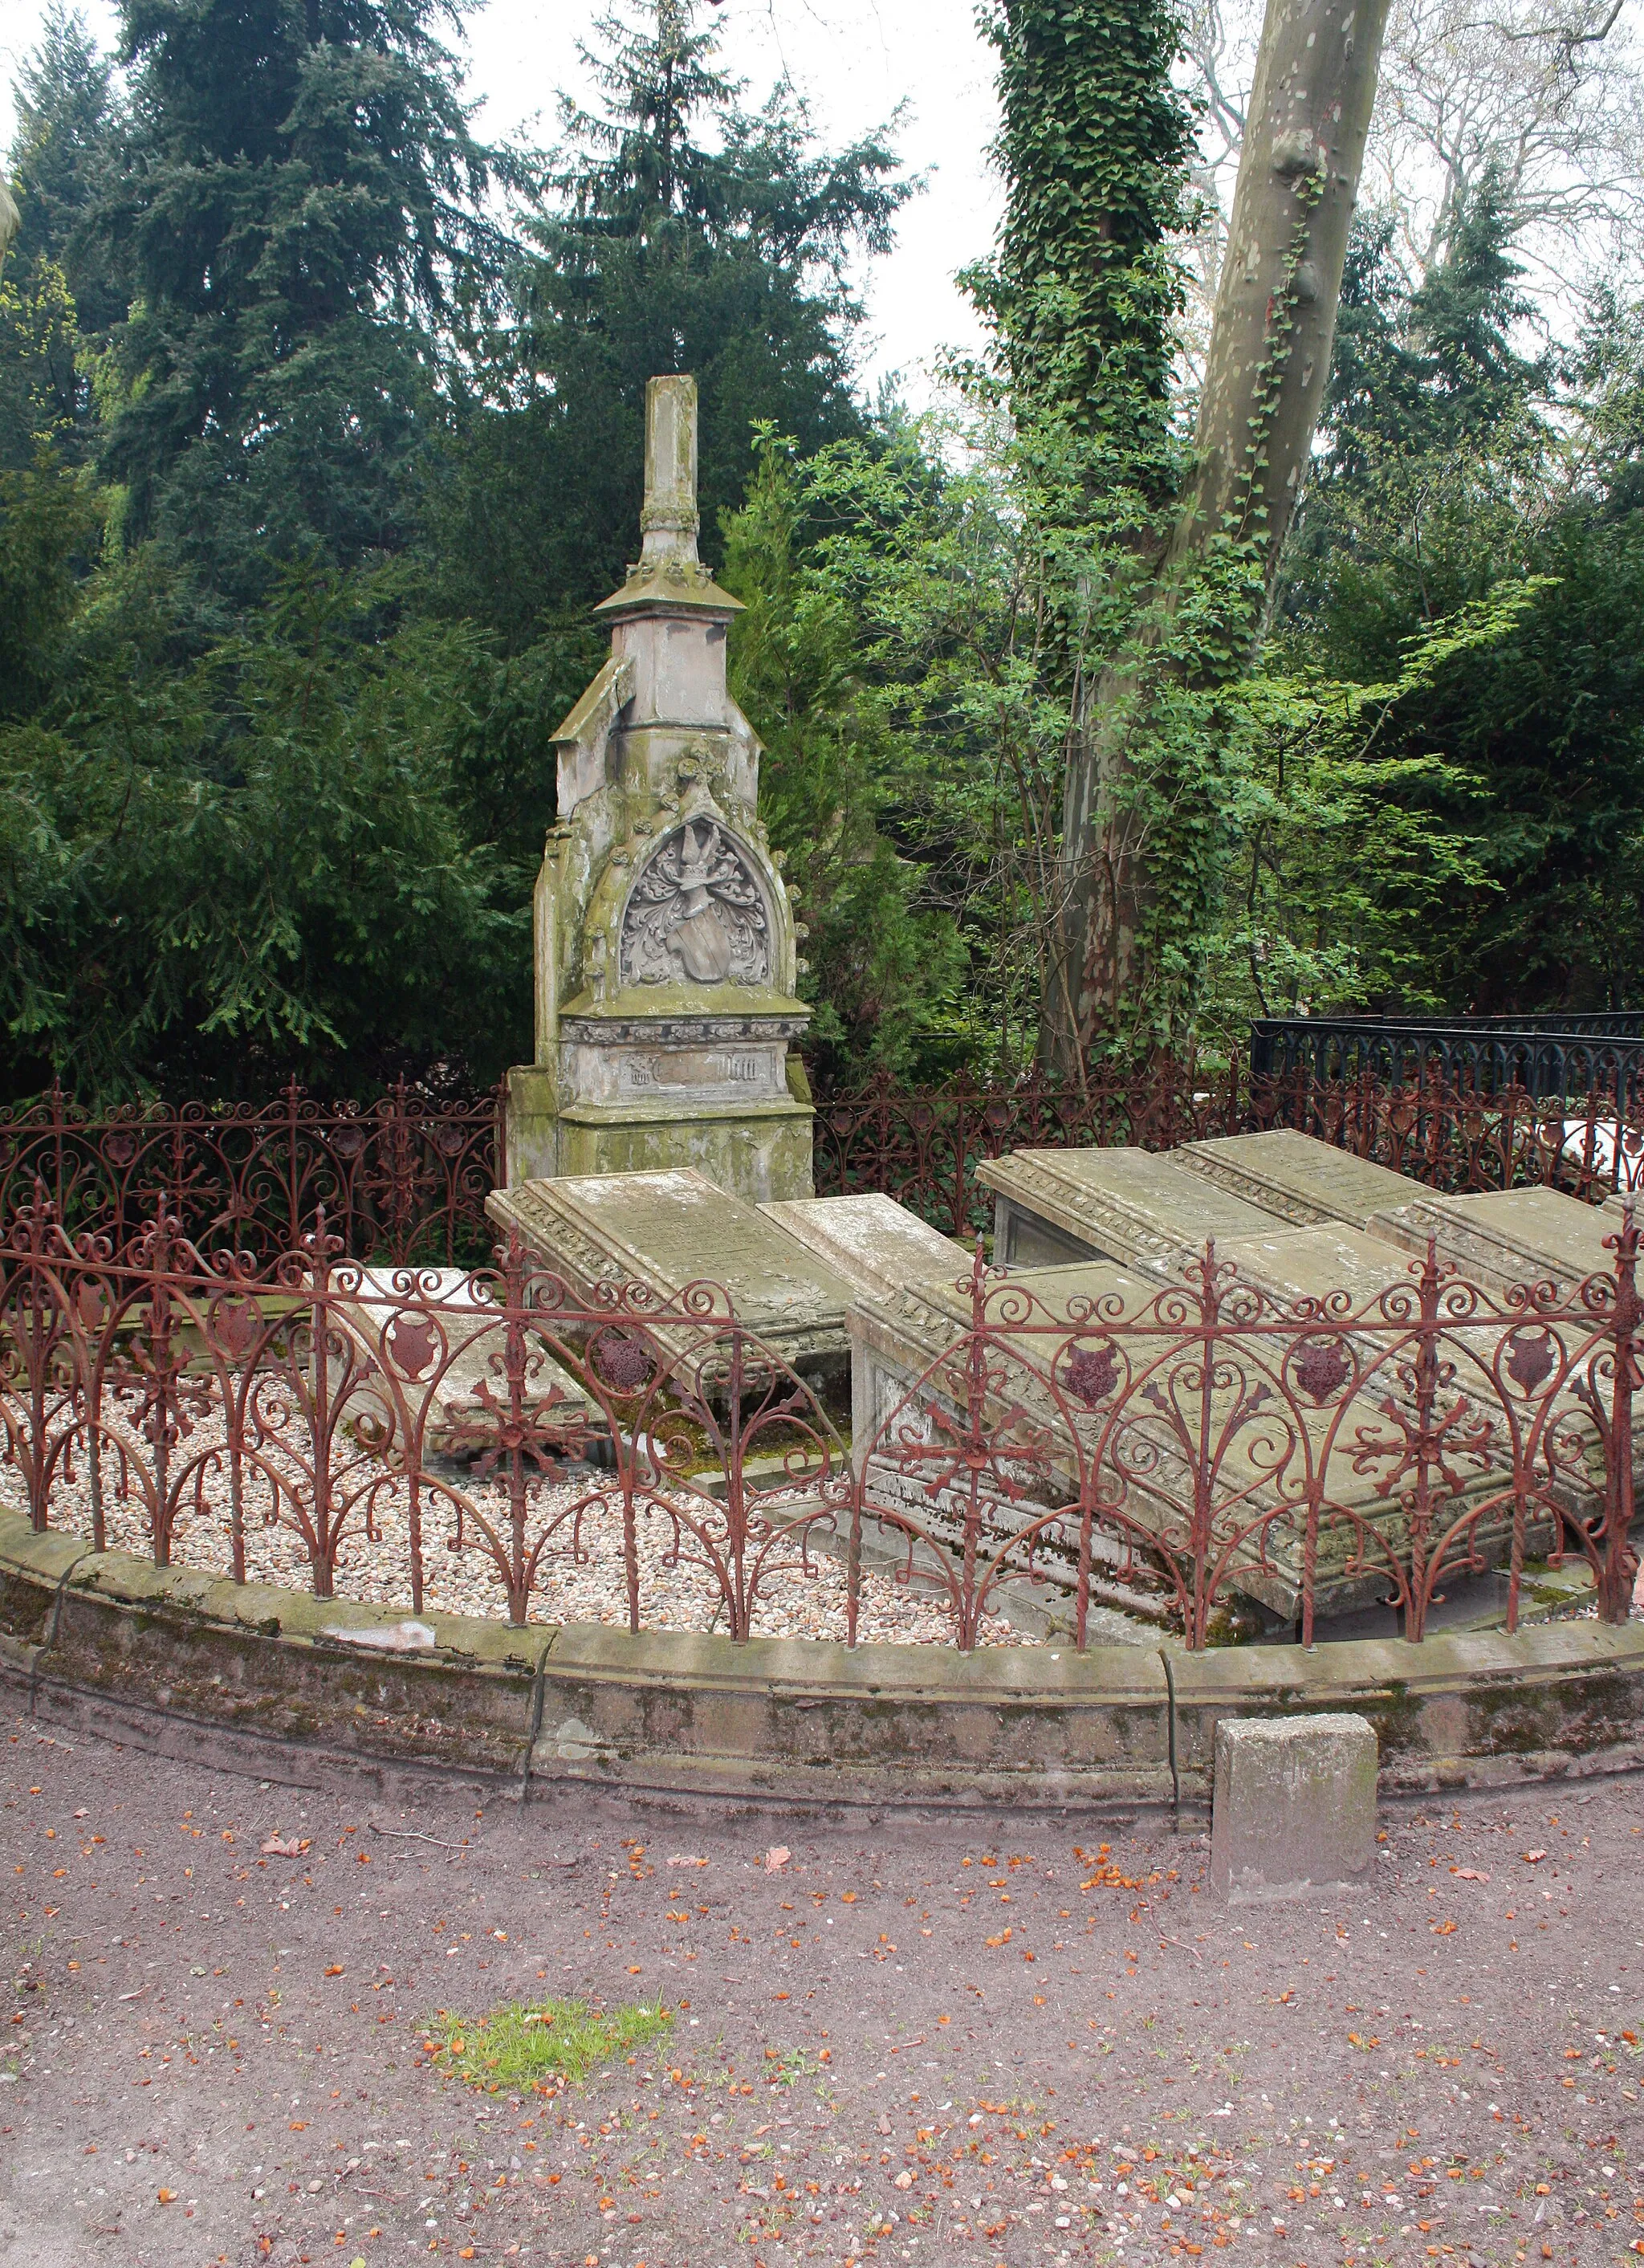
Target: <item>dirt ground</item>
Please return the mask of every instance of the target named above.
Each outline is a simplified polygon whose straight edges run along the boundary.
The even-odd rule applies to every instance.
[[[386,2263],[416,2256],[606,2268],[788,2268],[795,2263],[1150,2263],[1220,2252],[1247,2264],[1611,2262],[1644,2251],[1644,1789],[1628,1778],[1386,1809],[1375,1882],[1351,1896],[1229,1911],[1212,1902],[1202,1822],[1062,1816],[709,1817],[544,1789],[528,1809],[445,1791],[383,1800],[347,1772],[303,1788],[155,1758],[39,1724],[11,1705],[0,1720],[0,1919],[14,1996],[0,2014],[0,2261],[35,2268]],[[557,2095],[486,2095],[446,2077],[424,2044],[436,2017],[548,1993],[665,2004],[673,2021],[648,2051]]]

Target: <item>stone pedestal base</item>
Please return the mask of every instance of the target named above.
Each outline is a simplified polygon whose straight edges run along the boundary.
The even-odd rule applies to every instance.
[[[540,1066],[519,1066],[509,1074],[506,1153],[507,1187],[533,1180],[694,1167],[717,1187],[753,1204],[813,1197],[812,1108],[789,1095],[724,1104],[677,1104],[663,1101],[572,1104],[561,1110],[552,1072]]]

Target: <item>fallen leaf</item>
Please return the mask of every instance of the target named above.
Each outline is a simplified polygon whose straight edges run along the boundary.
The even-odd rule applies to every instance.
[[[311,1847],[311,1838],[283,1840],[277,1834],[267,1837],[260,1847],[264,1855],[295,1857],[302,1855]]]
[[[708,1858],[679,1853],[669,1855],[666,1862],[669,1867],[705,1867],[709,1862]]]
[[[1491,1878],[1488,1873],[1473,1869],[1452,1867],[1449,1872],[1460,1880],[1481,1882],[1487,1882]]]
[[[765,1871],[772,1873],[778,1872],[788,1863],[791,1854],[788,1846],[770,1846],[767,1851],[764,1862]]]
[[[1523,1854],[1525,1863],[1531,1865],[1538,1864],[1546,1858],[1548,1852],[1544,1849],[1533,1850]]]

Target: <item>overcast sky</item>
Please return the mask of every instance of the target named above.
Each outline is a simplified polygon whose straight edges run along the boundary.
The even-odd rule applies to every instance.
[[[874,264],[868,279],[869,342],[864,359],[865,383],[899,369],[912,398],[923,396],[918,372],[943,345],[975,343],[975,322],[953,283],[954,272],[990,248],[1001,195],[984,154],[996,123],[992,55],[977,33],[973,0],[727,0],[718,11],[726,63],[748,79],[757,98],[785,71],[809,99],[820,132],[830,142],[843,142],[888,119],[900,102],[908,107],[900,144],[910,169],[928,176],[925,190],[903,215],[896,252]],[[469,92],[482,100],[481,129],[496,138],[531,126],[545,140],[555,133],[557,89],[585,93],[576,47],[600,6],[542,6],[531,0],[489,0],[469,21]],[[41,0],[0,0],[1,149],[11,139],[10,82],[17,63],[37,38]],[[116,11],[104,0],[81,0],[100,42],[113,46]]]

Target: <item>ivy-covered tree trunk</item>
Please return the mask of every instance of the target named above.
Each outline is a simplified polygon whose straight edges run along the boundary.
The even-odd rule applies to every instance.
[[[1389,0],[1268,0],[1198,421],[1192,470],[1130,643],[1089,690],[1070,756],[1065,799],[1057,946],[1046,991],[1041,1055],[1077,1076],[1095,1040],[1132,1042],[1159,1028],[1162,986],[1156,943],[1161,894],[1196,878],[1173,874],[1172,838],[1199,816],[1182,807],[1194,784],[1161,774],[1147,749],[1159,679],[1212,684],[1246,666],[1258,639],[1324,394],[1348,235],[1373,102]],[[1223,554],[1229,576],[1205,621],[1180,636],[1183,596],[1198,570]]]

